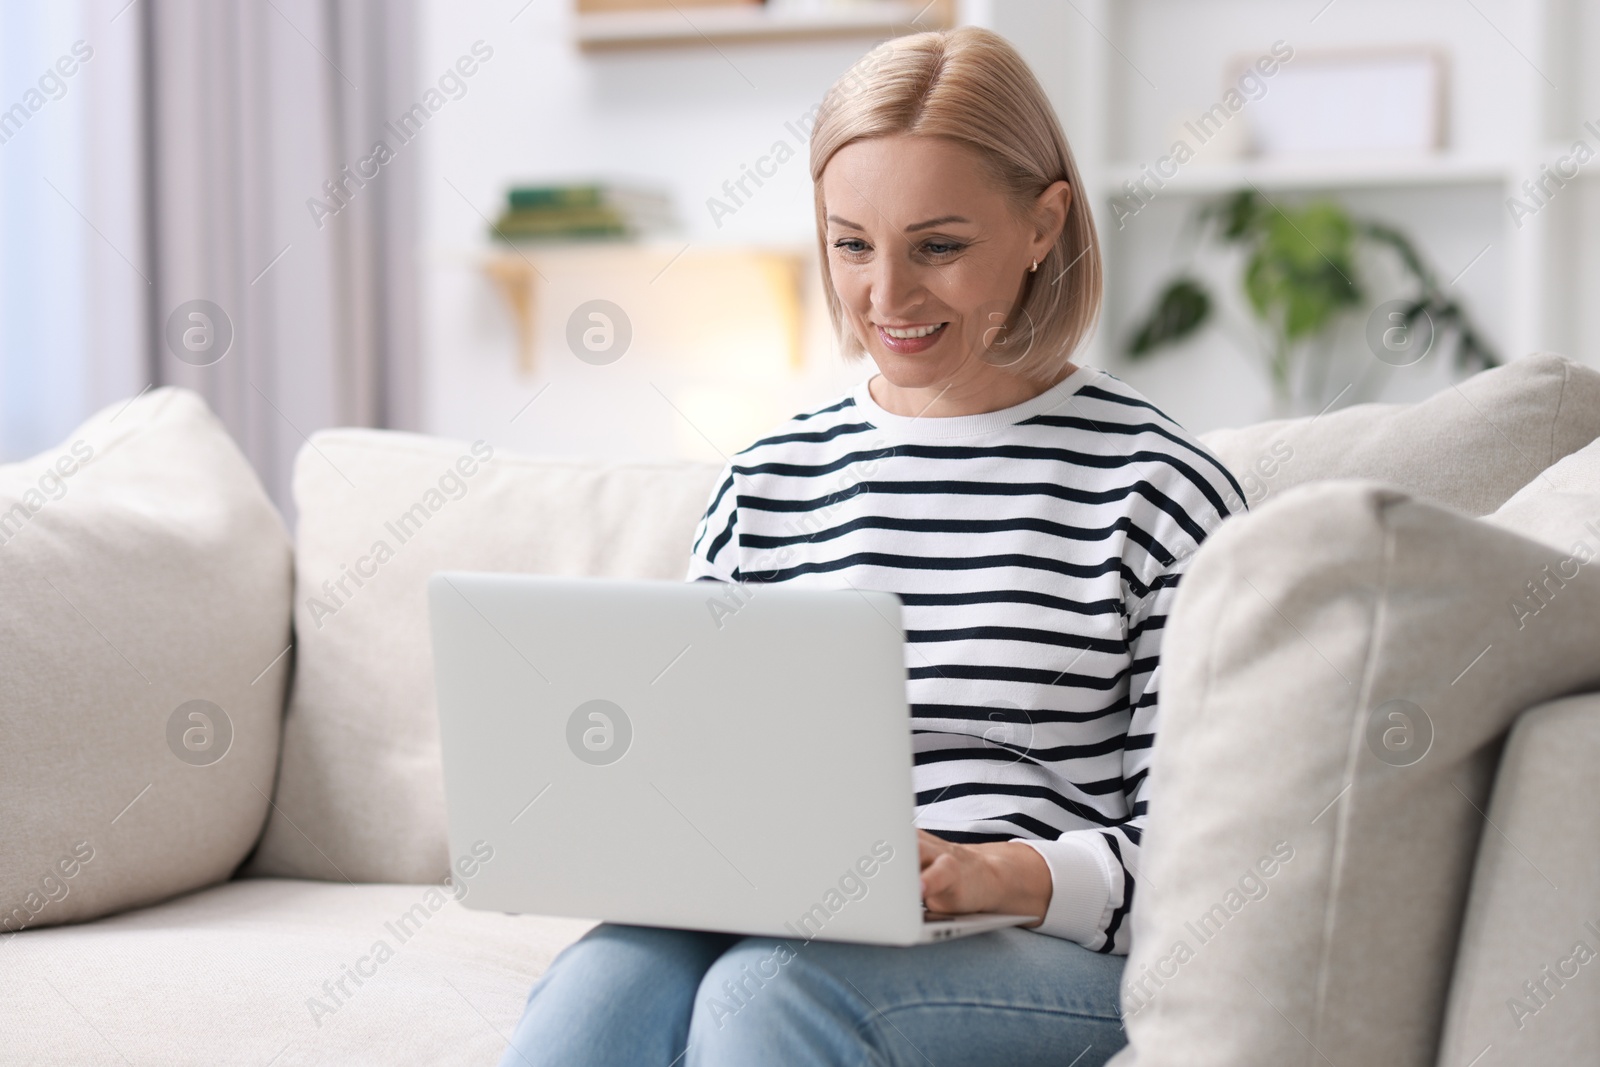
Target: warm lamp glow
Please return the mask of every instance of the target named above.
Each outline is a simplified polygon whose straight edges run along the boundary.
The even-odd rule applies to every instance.
[[[519,342],[519,370],[524,376],[534,373],[536,347],[543,358],[560,358],[564,325],[571,307],[600,295],[622,307],[634,325],[634,346],[657,366],[692,375],[706,373],[743,379],[780,377],[802,369],[801,254],[778,250],[618,245],[530,246],[495,254],[482,265],[511,316]]]

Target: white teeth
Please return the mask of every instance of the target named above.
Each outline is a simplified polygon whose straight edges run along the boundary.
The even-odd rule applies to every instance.
[[[885,333],[896,339],[914,339],[927,336],[942,328],[943,323],[912,328],[902,328],[882,327]]]

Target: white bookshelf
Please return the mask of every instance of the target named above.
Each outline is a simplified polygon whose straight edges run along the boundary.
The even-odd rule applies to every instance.
[[[1444,0],[1417,0],[1400,6],[1380,0],[1343,0],[1330,7],[1249,0],[1077,0],[1070,6],[1038,0],[984,0],[964,7],[1017,43],[1045,85],[1063,121],[1096,212],[1107,268],[1106,312],[1087,358],[1180,398],[1197,429],[1265,417],[1248,387],[1250,352],[1216,332],[1196,350],[1132,366],[1119,356],[1128,331],[1162,280],[1185,268],[1191,247],[1184,221],[1200,201],[1252,188],[1283,204],[1331,195],[1359,216],[1387,220],[1410,235],[1443,280],[1462,279],[1454,286],[1503,358],[1553,350],[1600,367],[1600,304],[1589,298],[1600,276],[1600,155],[1531,217],[1514,218],[1507,202],[1581,138],[1600,154],[1600,135],[1582,125],[1600,114],[1600,83],[1584,58],[1600,37],[1600,9],[1561,0],[1478,0],[1475,11]],[[1442,152],[1409,156],[1193,159],[1162,183],[1135,218],[1117,218],[1116,201],[1130,207],[1124,182],[1145,180],[1145,167],[1162,157],[1181,121],[1206,111],[1223,92],[1225,71],[1282,38],[1298,52],[1430,47],[1446,54],[1448,132]],[[1208,275],[1214,291],[1238,290],[1237,272]]]

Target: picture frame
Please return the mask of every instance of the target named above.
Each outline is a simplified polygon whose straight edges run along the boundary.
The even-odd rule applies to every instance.
[[[1256,79],[1261,88],[1244,109],[1248,118],[1250,154],[1260,158],[1351,155],[1429,154],[1444,150],[1447,142],[1447,56],[1439,49],[1421,46],[1404,48],[1299,50],[1268,79]],[[1252,80],[1248,59],[1232,63],[1229,87],[1243,90]]]

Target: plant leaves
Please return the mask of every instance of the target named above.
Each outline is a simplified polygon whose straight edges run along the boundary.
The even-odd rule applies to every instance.
[[[1284,344],[1291,344],[1320,334],[1340,313],[1359,302],[1360,294],[1352,279],[1355,275],[1354,248],[1356,228],[1344,210],[1332,201],[1318,201],[1290,212],[1275,207],[1259,216],[1259,227],[1243,279],[1244,291],[1256,315],[1276,331]]]
[[[1161,347],[1179,342],[1195,333],[1208,318],[1211,310],[1211,299],[1206,290],[1193,278],[1181,277],[1169,283],[1159,295],[1153,308],[1128,344],[1126,354],[1133,359],[1144,357]]]
[[[1237,241],[1245,238],[1259,227],[1263,210],[1258,195],[1252,191],[1247,190],[1236,193],[1215,206],[1215,214],[1221,218],[1221,236],[1224,241]]]
[[[1202,230],[1213,223],[1217,243],[1239,246],[1247,253],[1240,282],[1252,311],[1271,334],[1268,368],[1278,394],[1288,396],[1293,360],[1312,357],[1304,343],[1324,335],[1341,315],[1363,304],[1357,261],[1358,243],[1384,248],[1395,254],[1420,291],[1404,312],[1408,325],[1424,314],[1431,315],[1436,335],[1456,334],[1455,361],[1462,368],[1499,366],[1499,357],[1474,327],[1464,307],[1441,290],[1426,260],[1404,232],[1383,222],[1353,219],[1338,202],[1325,198],[1286,210],[1251,188],[1230,194],[1202,206],[1194,216]],[[1167,286],[1128,344],[1129,358],[1140,358],[1161,347],[1182,340],[1198,330],[1211,315],[1211,301],[1205,289],[1190,277],[1180,277]]]

